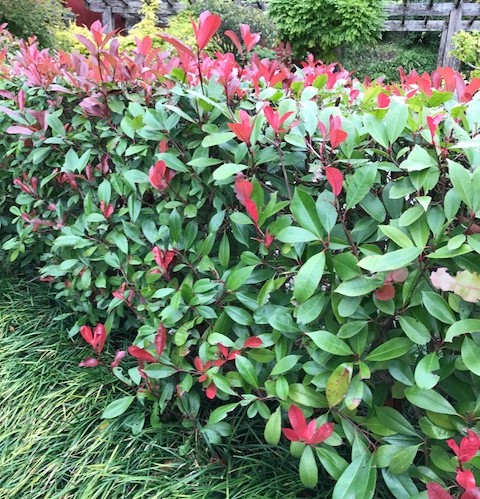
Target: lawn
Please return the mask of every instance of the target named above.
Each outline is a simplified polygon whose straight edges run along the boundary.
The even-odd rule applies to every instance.
[[[101,422],[101,411],[116,394],[115,378],[100,369],[90,370],[76,367],[85,352],[67,338],[69,319],[44,285],[33,282],[29,277],[19,277],[4,271],[0,275],[0,389],[2,393],[0,448],[0,498],[54,499],[67,498],[85,499],[144,498],[238,499],[242,498],[313,497],[308,492],[303,493],[298,477],[297,464],[285,447],[267,448],[261,440],[262,428],[253,429],[245,418],[239,417],[233,439],[214,449],[208,449],[199,433],[185,429],[179,422],[164,423],[160,429],[146,428],[136,437],[125,424]],[[330,497],[332,483],[324,476],[325,491],[314,497]]]

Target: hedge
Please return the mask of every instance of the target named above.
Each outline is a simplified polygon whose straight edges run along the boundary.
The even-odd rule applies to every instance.
[[[204,50],[220,25],[219,17],[205,12],[194,26],[197,47],[190,48],[170,35],[163,36],[173,47],[172,55],[153,48],[150,38],[140,39],[132,52],[118,52],[118,40],[95,23],[91,28],[93,41],[82,39],[89,56],[40,50],[35,43],[14,42],[5,30],[1,39],[0,208],[3,247],[11,261],[38,268],[39,278],[55,288],[58,299],[69,305],[76,322],[70,333],[75,342],[91,344],[92,356],[79,362],[85,368],[114,370],[123,394],[103,411],[106,419],[144,411],[133,426],[138,433],[146,422],[156,427],[173,413],[212,445],[232,432],[232,421],[240,412],[265,421],[264,439],[271,446],[290,441],[292,455],[299,458],[300,479],[305,487],[317,487],[319,465],[336,481],[333,497],[374,497],[377,480],[383,480],[394,497],[448,497],[468,488],[462,498],[477,497],[479,396],[480,356],[479,278],[480,248],[480,141],[480,78],[469,82],[450,68],[440,68],[431,74],[402,73],[399,85],[355,81],[344,69],[308,58],[301,67],[289,68],[254,54],[244,62],[257,37],[244,27],[242,65],[230,54],[207,55]],[[130,348],[113,353],[119,338],[129,337]]]

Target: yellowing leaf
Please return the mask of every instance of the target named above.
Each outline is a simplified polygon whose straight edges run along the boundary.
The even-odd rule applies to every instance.
[[[468,302],[475,303],[480,300],[480,276],[475,272],[471,272],[466,270],[458,272],[456,276],[454,277],[450,275],[447,268],[440,268],[436,271],[432,272],[430,277],[432,283],[435,287],[444,291],[449,291],[456,294]]]

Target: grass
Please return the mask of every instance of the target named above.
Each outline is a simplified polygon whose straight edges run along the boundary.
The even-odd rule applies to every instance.
[[[119,393],[118,383],[111,375],[100,370],[77,368],[78,362],[90,353],[67,338],[68,322],[62,315],[64,311],[46,291],[46,287],[28,279],[0,273],[0,391],[2,395],[0,413],[0,498],[5,499],[114,499],[118,498],[261,499],[318,497],[331,497],[333,482],[326,477],[321,478],[324,490],[311,492],[303,491],[298,478],[297,461],[290,456],[287,447],[270,448],[262,442],[262,427],[255,428],[250,421],[240,417],[233,438],[210,451],[199,435],[184,428],[180,422],[166,423],[158,430],[147,428],[136,437],[120,422],[105,422],[100,419],[101,410]]]

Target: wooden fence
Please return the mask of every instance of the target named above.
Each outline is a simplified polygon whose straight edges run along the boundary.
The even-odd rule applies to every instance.
[[[438,56],[438,65],[459,67],[459,61],[449,53],[453,50],[452,36],[460,30],[480,30],[480,3],[466,2],[459,0],[436,3],[432,0],[421,3],[412,3],[407,0],[402,0],[402,3],[391,3],[386,5],[386,17],[385,30],[401,32],[442,32]],[[141,0],[86,0],[86,5],[91,11],[102,13],[102,24],[113,28],[113,15],[125,17],[127,29],[140,20]],[[162,0],[159,12],[159,18],[162,26],[167,25],[169,16],[174,15],[182,9],[182,3],[176,0]],[[260,0],[255,3],[258,8],[266,8],[266,3]],[[242,0],[234,0],[240,3]]]

